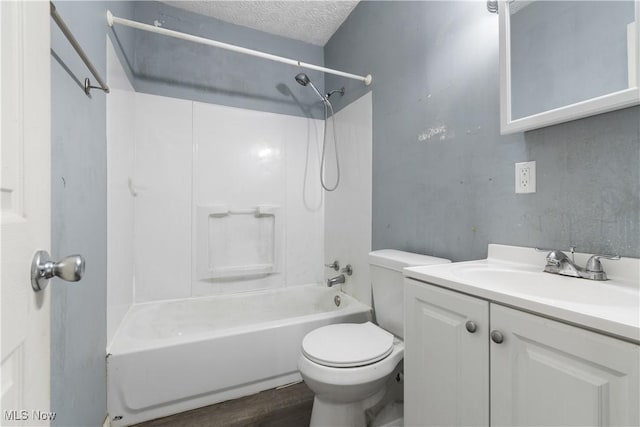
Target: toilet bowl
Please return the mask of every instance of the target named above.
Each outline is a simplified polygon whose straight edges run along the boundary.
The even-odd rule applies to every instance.
[[[404,357],[404,342],[371,322],[360,324],[338,324],[326,326],[313,331],[305,337],[298,361],[298,368],[305,382],[315,395],[310,426],[366,426],[365,411],[384,399],[387,381]]]
[[[379,326],[369,322],[358,324],[337,324],[325,326],[310,332],[304,339],[298,361],[298,368],[303,379],[315,395],[310,426],[334,426],[364,427],[367,423],[367,410],[375,415],[374,409],[380,409],[387,402],[397,404],[391,391],[395,388],[389,386],[401,369],[404,355],[403,329],[404,325],[404,288],[402,268],[414,266],[446,263],[450,260],[394,250],[372,251],[369,255],[372,288],[374,299],[374,309]]]

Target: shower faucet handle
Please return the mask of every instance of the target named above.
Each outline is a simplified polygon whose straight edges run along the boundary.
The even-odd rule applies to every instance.
[[[346,267],[341,270],[341,273],[343,273],[349,276],[351,276],[353,273],[353,269],[351,265],[352,264],[347,264]]]
[[[337,271],[340,269],[340,265],[338,260],[334,260],[331,264],[325,264],[325,267],[330,268],[331,268],[336,271]]]

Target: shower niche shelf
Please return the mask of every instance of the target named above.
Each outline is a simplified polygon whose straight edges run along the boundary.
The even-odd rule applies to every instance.
[[[260,205],[245,209],[232,209],[225,205],[197,206],[196,237],[196,271],[198,280],[250,277],[278,273],[280,269],[282,231],[278,205]]]

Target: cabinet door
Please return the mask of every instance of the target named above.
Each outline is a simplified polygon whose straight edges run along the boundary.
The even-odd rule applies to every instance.
[[[491,320],[492,330],[500,330],[505,340],[499,344],[491,341],[491,425],[498,426],[606,426],[613,425],[640,426],[639,405],[639,383],[640,347],[623,341],[501,306],[491,304]]]
[[[489,337],[489,304],[485,301],[409,279],[405,279],[405,396],[405,426],[487,426],[489,422],[489,376],[488,371]],[[468,321],[474,322],[477,329],[470,333],[465,326]]]

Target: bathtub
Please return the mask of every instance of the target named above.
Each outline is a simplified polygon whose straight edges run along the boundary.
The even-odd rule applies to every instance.
[[[371,318],[371,308],[341,292],[318,285],[305,285],[275,290],[220,296],[136,304],[128,311],[107,351],[107,379],[108,411],[112,426],[124,426],[248,395],[302,379],[297,370],[297,359],[303,337],[311,330],[327,324],[343,322],[365,322]],[[341,304],[337,307],[334,300],[338,295]]]

